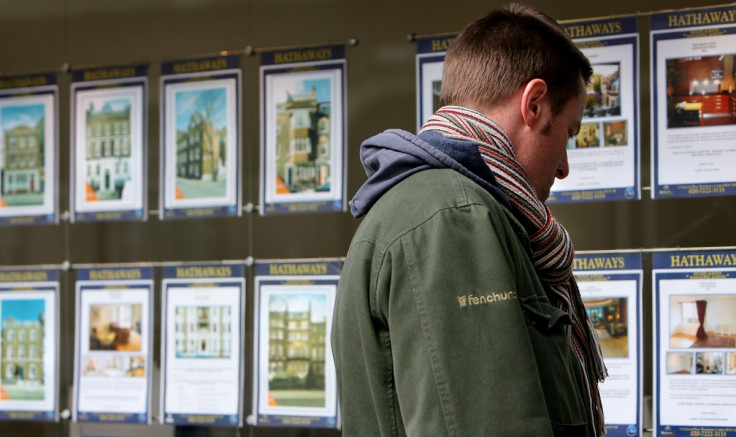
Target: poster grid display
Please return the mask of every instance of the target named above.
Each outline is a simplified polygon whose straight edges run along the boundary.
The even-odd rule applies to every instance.
[[[330,343],[332,314],[339,276],[342,266],[341,261],[265,261],[256,263],[255,290],[255,312],[254,335],[255,339],[252,424],[256,426],[270,426],[336,429],[340,427],[338,410],[336,378]]]
[[[161,424],[239,427],[243,424],[242,405],[244,375],[243,360],[243,338],[245,318],[245,284],[243,265],[173,265],[164,267],[162,284],[163,304],[161,367],[162,371],[161,388]]]
[[[261,93],[261,164],[260,215],[310,212],[341,212],[346,210],[345,190],[346,146],[347,133],[346,118],[346,69],[345,46],[335,46],[300,48],[261,53],[260,81]]]
[[[79,422],[149,424],[151,420],[151,385],[153,332],[152,327],[153,271],[152,267],[123,267],[78,268],[76,279],[76,302],[73,421]]]

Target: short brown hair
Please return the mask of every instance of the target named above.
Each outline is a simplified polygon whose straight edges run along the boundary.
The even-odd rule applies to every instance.
[[[512,3],[468,24],[452,43],[446,54],[441,89],[441,104],[470,106],[476,109],[492,106],[511,96],[532,79],[539,78],[547,83],[551,107],[554,114],[561,112],[566,102],[580,90],[580,77],[587,83],[592,75],[592,68],[589,61],[575,45],[556,21],[546,14],[530,6]]]

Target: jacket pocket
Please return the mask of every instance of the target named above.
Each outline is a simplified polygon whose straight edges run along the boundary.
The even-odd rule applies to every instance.
[[[553,306],[549,303],[539,299],[539,296],[526,296],[521,298],[521,304],[528,324],[530,324],[541,332],[552,333],[559,330],[558,324],[563,324],[562,330],[565,330],[564,326],[573,324],[569,314]]]
[[[579,364],[571,348],[569,338],[570,327],[573,322],[567,313],[551,305],[545,296],[526,296],[519,299],[527,325],[527,330],[533,349],[548,412],[556,437],[570,436],[583,437],[588,435],[588,418],[583,397]]]
[[[553,423],[552,425],[553,433],[555,437],[586,437],[591,436],[589,429],[587,425],[562,425]]]

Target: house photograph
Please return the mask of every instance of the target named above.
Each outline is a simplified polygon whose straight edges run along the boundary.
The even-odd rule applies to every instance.
[[[736,295],[676,295],[670,297],[670,348],[736,348]]]
[[[732,125],[736,119],[736,96],[734,92],[734,54],[726,55],[672,59],[667,60],[667,127],[672,128],[722,125]]]
[[[629,356],[628,337],[628,298],[622,297],[610,297],[608,298],[597,298],[593,299],[589,298],[583,300],[587,312],[599,338],[602,353],[605,358],[620,358]]]

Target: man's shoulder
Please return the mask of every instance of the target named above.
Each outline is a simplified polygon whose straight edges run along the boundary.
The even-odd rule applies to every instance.
[[[385,193],[373,206],[364,218],[356,236],[373,241],[377,239],[388,238],[407,232],[441,211],[450,212],[473,205],[477,205],[501,213],[503,206],[488,192],[470,179],[451,169],[428,169],[417,173],[400,182]]]

